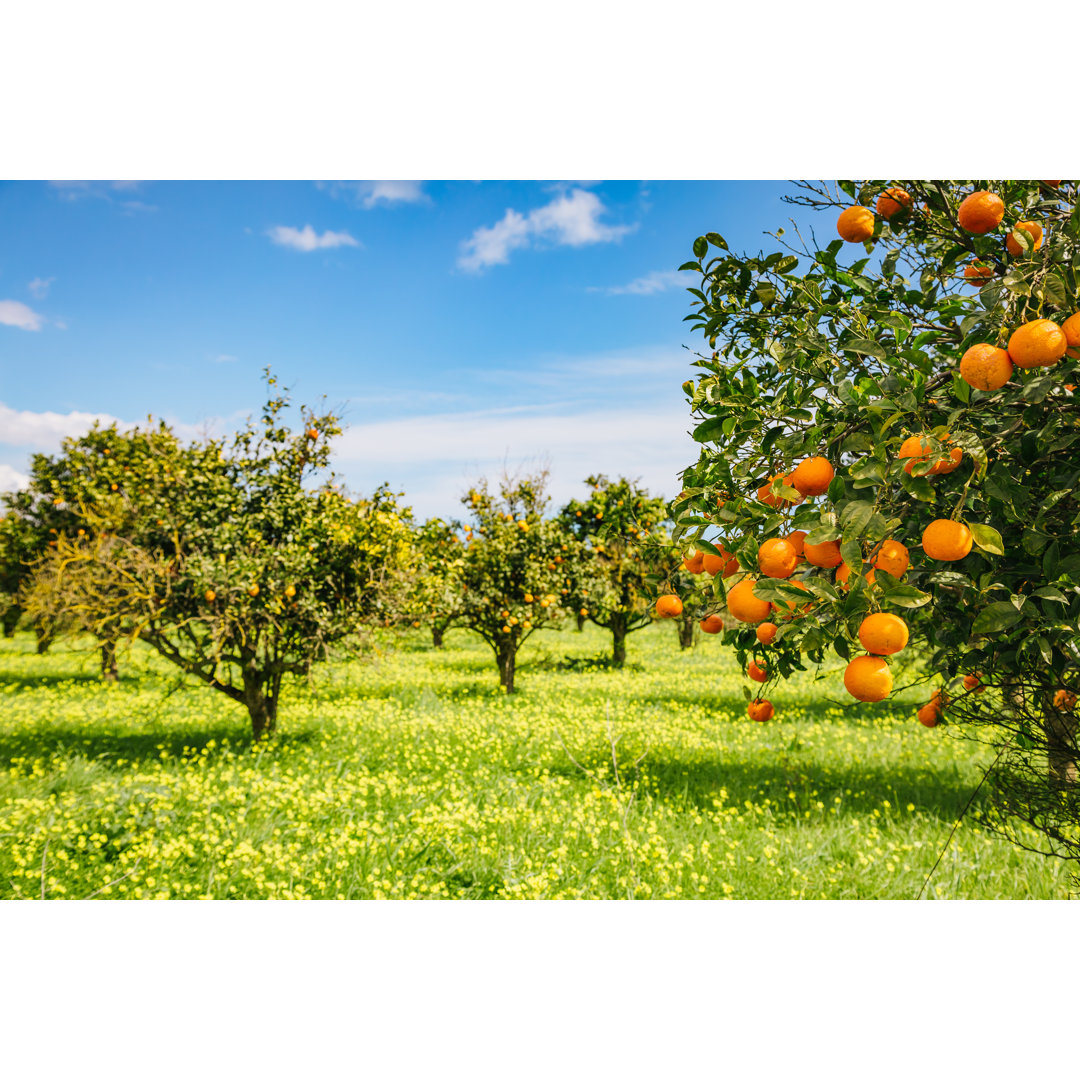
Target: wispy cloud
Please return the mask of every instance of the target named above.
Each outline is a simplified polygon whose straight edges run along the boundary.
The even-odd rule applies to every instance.
[[[670,290],[686,283],[687,279],[677,271],[655,271],[635,279],[624,285],[604,287],[590,286],[587,291],[592,292],[599,292],[609,295],[649,295]]]
[[[21,490],[29,484],[29,476],[20,472],[8,464],[0,463],[0,492]]]
[[[275,244],[304,252],[342,247],[361,247],[360,243],[347,232],[335,232],[327,229],[320,235],[308,224],[301,229],[279,225],[268,229],[266,233]]]
[[[75,202],[88,198],[101,199],[120,208],[126,214],[157,211],[157,207],[143,201],[126,197],[140,191],[145,182],[136,180],[91,181],[87,180],[57,180],[48,182],[50,187],[62,201]]]
[[[424,202],[431,201],[423,189],[423,182],[412,180],[347,180],[345,181],[317,181],[316,186],[336,198],[343,198],[354,202],[366,209],[371,209],[382,203],[388,204]]]
[[[218,354],[213,358],[213,362],[220,364],[238,362],[238,357],[230,354]]]
[[[0,300],[0,324],[10,326],[29,331],[40,331],[45,324],[45,317],[21,302],[14,300]]]
[[[27,288],[31,295],[37,299],[44,299],[47,295],[51,285],[56,279],[54,276],[47,278],[36,278],[29,282]]]
[[[559,194],[550,202],[525,214],[509,208],[502,219],[492,226],[481,226],[463,243],[458,265],[467,270],[479,271],[489,266],[508,263],[511,251],[535,245],[578,246],[618,241],[637,226],[607,225],[599,220],[608,210],[594,192],[577,188]]]

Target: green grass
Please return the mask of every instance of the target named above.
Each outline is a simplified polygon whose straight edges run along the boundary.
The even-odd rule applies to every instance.
[[[874,706],[855,705],[843,692],[838,668],[819,682],[807,673],[770,692],[778,717],[767,725],[749,722],[735,659],[714,637],[681,654],[672,626],[658,625],[630,637],[628,669],[618,673],[590,663],[611,641],[600,631],[535,634],[521,656],[518,695],[502,695],[487,646],[458,630],[438,652],[420,632],[386,643],[376,659],[330,666],[311,684],[288,687],[276,742],[252,748],[244,713],[218,693],[178,683],[175,671],[142,651],[123,661],[121,685],[108,688],[97,681],[94,655],[61,646],[39,658],[27,633],[0,644],[0,897],[363,897],[914,898],[979,777],[985,751],[943,729],[925,730],[913,718],[920,692]],[[926,890],[935,897],[1067,897],[1068,871],[1061,862],[1019,851],[964,824]]]

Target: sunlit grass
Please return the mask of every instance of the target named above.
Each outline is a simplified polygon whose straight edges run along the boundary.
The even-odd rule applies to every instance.
[[[843,693],[838,672],[817,683],[809,673],[770,692],[778,718],[762,726],[748,720],[735,658],[712,637],[682,654],[671,626],[659,625],[631,636],[629,669],[619,673],[585,661],[603,654],[611,639],[600,631],[535,634],[521,656],[517,696],[503,696],[487,646],[460,630],[437,652],[420,631],[386,646],[374,662],[338,663],[286,692],[279,737],[272,746],[252,747],[243,711],[219,694],[177,683],[175,671],[142,652],[126,659],[120,686],[98,683],[93,656],[60,646],[40,658],[26,633],[0,645],[0,897],[567,897],[914,898],[979,776],[980,748],[914,721],[918,694],[876,706],[855,705]],[[1059,897],[1068,895],[1068,871],[1061,863],[1023,852],[963,825],[926,890],[937,897]]]

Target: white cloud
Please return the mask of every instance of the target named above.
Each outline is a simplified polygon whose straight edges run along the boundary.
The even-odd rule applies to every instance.
[[[54,276],[47,278],[36,278],[29,282],[27,287],[32,296],[38,299],[43,299],[47,296],[50,286],[56,279]]]
[[[218,364],[225,363],[234,363],[239,360],[236,356],[229,354],[219,354],[213,358],[213,362]]]
[[[45,323],[44,317],[19,301],[11,300],[0,300],[0,324],[10,326],[29,331],[39,331]]]
[[[478,271],[488,266],[506,263],[512,250],[546,242],[560,246],[579,246],[617,241],[636,226],[614,226],[603,224],[599,219],[607,210],[596,193],[578,188],[558,195],[550,202],[524,215],[509,208],[502,219],[492,227],[480,227],[463,243],[458,265],[467,270]]]
[[[18,471],[8,464],[0,463],[0,492],[21,490],[29,484],[29,476]]]
[[[17,411],[0,402],[0,443],[42,450],[53,450],[58,448],[63,438],[82,435],[98,420],[105,426],[117,421],[115,417],[105,414],[74,411],[64,414],[49,411],[43,412]]]
[[[605,287],[591,287],[586,291],[593,292],[602,292],[608,295],[648,295],[669,290],[686,284],[687,279],[677,271],[655,271],[633,280],[625,285]]]
[[[300,251],[309,252],[321,249],[331,249],[344,246],[359,247],[360,243],[347,232],[324,231],[320,236],[309,224],[302,229],[285,226],[274,226],[266,232],[273,243]]]
[[[346,197],[356,201],[365,209],[372,209],[380,203],[392,204],[402,202],[408,203],[429,201],[420,181],[408,180],[372,180],[367,181],[318,181],[317,188],[326,191],[334,197]]]

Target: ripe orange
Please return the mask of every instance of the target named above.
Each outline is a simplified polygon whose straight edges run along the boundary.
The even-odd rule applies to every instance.
[[[929,728],[937,726],[940,716],[940,710],[934,702],[930,702],[920,708],[917,712],[917,717],[920,723]]]
[[[252,584],[248,590],[248,595],[254,598],[259,594],[260,588],[258,584]]]
[[[772,718],[774,711],[772,703],[766,699],[755,699],[748,704],[747,712],[751,719],[757,722],[765,722]]]
[[[766,645],[771,643],[774,639],[778,629],[775,623],[769,622],[763,622],[757,627],[756,636],[759,643]]]
[[[804,550],[805,538],[808,533],[804,530],[796,530],[783,537],[795,550],[798,560],[802,561],[804,557]]]
[[[700,551],[696,551],[683,559],[683,567],[691,573],[696,574],[702,573],[704,569],[704,563],[705,553]]]
[[[869,702],[883,700],[891,692],[893,684],[892,674],[885,660],[879,656],[863,655],[855,658],[847,665],[844,675],[844,685],[848,692],[859,701]]]
[[[214,590],[208,588],[204,595],[206,602],[211,603],[215,600],[216,594]]]
[[[1062,330],[1066,337],[1067,347],[1067,355],[1071,358],[1080,357],[1080,311],[1067,318],[1061,326]]]
[[[705,572],[715,576],[727,577],[738,570],[738,563],[736,557],[721,547],[721,555],[716,555],[709,553],[705,553],[703,559],[703,565]]]
[[[310,439],[314,440],[318,438],[318,430],[313,428],[308,430],[307,434]]]
[[[900,578],[907,571],[910,561],[908,548],[898,541],[889,539],[882,542],[873,559],[872,566],[876,569],[880,569],[896,578]]]
[[[751,659],[747,668],[747,674],[750,679],[762,683],[766,681],[767,677],[767,670],[757,665],[756,661]]]
[[[876,205],[877,213],[886,220],[890,220],[895,216],[909,210],[912,204],[912,196],[903,189],[898,187],[893,187],[885,190],[878,198]]]
[[[1007,351],[985,343],[970,346],[961,359],[959,370],[962,378],[973,388],[985,391],[997,390],[1006,383],[1012,374],[1013,364]]]
[[[963,683],[964,690],[973,691],[978,694],[984,693],[986,688],[982,683],[980,673],[972,673],[964,676]]]
[[[756,597],[753,593],[753,588],[757,583],[755,579],[744,579],[727,592],[727,604],[730,614],[739,621],[754,623],[763,621],[771,611],[771,604],[767,601]]]
[[[848,242],[863,242],[872,237],[874,230],[874,214],[869,208],[862,206],[853,206],[844,210],[839,216],[837,223],[837,230],[842,239]]]
[[[296,589],[294,585],[290,584],[284,589],[284,594],[288,599],[292,599],[296,594]]]
[[[941,451],[935,451],[929,441],[917,436],[911,436],[902,443],[898,455],[902,459],[910,459],[903,470],[911,476],[914,466],[924,464],[931,456],[936,459],[933,465],[926,475],[934,475],[952,473],[962,461],[963,453],[959,447],[953,447],[948,452],[948,457],[944,457]],[[938,441],[945,442],[950,440],[951,436],[946,434]]]
[[[723,627],[723,623],[721,618],[718,614],[713,614],[700,621],[700,627],[703,632],[711,634],[716,634],[722,631]]]
[[[922,535],[922,548],[927,557],[940,561],[957,561],[967,556],[973,546],[973,538],[970,530],[963,523],[947,519],[937,519],[928,525]]]
[[[682,614],[683,606],[682,602],[679,597],[672,594],[660,596],[656,602],[655,609],[657,615],[662,618],[674,618]]]
[[[835,474],[833,467],[825,457],[816,456],[804,460],[797,466],[788,479],[791,485],[804,496],[810,497],[825,494]]]
[[[1017,223],[1006,239],[1006,246],[1009,253],[1014,256],[1018,256],[1024,253],[1022,247],[1014,238],[1013,233],[1021,230],[1026,232],[1031,236],[1033,243],[1031,250],[1037,250],[1042,246],[1043,232],[1041,225],[1033,221],[1023,221]]]
[[[793,545],[782,539],[771,539],[764,542],[759,548],[758,557],[759,566],[763,574],[769,577],[780,578],[789,578],[798,565],[798,556]]]
[[[861,643],[868,653],[879,655],[891,655],[903,649],[909,641],[909,630],[904,620],[893,614],[878,612],[867,616],[860,625],[858,635]]]
[[[963,200],[958,211],[958,222],[963,229],[971,234],[981,235],[992,231],[998,227],[1004,215],[1005,205],[999,196],[989,191],[981,190],[973,193]]]
[[[1064,689],[1059,689],[1055,694],[1053,700],[1054,708],[1066,711],[1072,711],[1076,705],[1077,699],[1077,695]]]
[[[842,561],[839,541],[832,540],[818,544],[805,544],[804,549],[804,554],[807,561],[812,565],[824,568],[832,568],[838,566]]]
[[[964,271],[964,278],[969,282],[977,287],[979,287],[994,279],[994,271],[987,265],[980,263],[972,263],[967,266]]]
[[[768,506],[775,507],[787,505],[796,505],[804,500],[802,496],[795,500],[789,500],[780,495],[773,495],[770,490],[772,482],[777,476],[770,476],[767,482],[757,490],[757,498]],[[786,486],[791,486],[791,475],[780,477],[782,483]]]
[[[1016,366],[1027,369],[1039,366],[1051,366],[1059,361],[1066,351],[1068,344],[1066,337],[1060,326],[1049,319],[1037,319],[1023,324],[1012,333],[1008,345],[1008,355]]]

